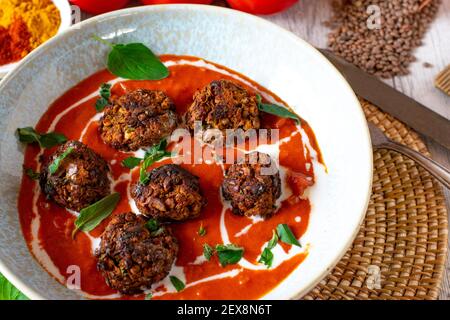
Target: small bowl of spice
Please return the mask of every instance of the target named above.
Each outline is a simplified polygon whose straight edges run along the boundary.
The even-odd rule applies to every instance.
[[[1,0],[0,13],[0,79],[15,67],[20,60],[24,58],[27,54],[52,37],[71,26],[72,20],[72,14],[70,6],[67,0]]]

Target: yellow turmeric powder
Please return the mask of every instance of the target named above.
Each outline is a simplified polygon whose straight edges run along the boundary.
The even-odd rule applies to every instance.
[[[0,0],[0,27],[7,28],[14,22],[15,18],[19,17],[27,26],[31,35],[30,40],[30,47],[32,50],[56,34],[61,23],[60,13],[52,1],[48,0]]]

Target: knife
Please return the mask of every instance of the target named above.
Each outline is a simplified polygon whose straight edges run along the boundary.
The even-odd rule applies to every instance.
[[[391,115],[400,120],[418,132],[432,139],[448,149],[450,149],[450,121],[419,103],[411,98],[384,83],[374,76],[370,75],[361,69],[339,57],[327,49],[318,49],[343,75],[350,84],[353,90],[360,96]]]

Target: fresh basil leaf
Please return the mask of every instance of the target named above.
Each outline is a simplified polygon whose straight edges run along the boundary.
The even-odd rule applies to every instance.
[[[273,234],[267,245],[264,249],[258,262],[265,264],[269,269],[272,265],[274,256],[271,250],[277,245],[279,238],[276,231],[274,230],[273,229]]]
[[[153,298],[153,294],[151,292],[149,293],[145,296],[145,300],[151,300]]]
[[[112,49],[108,56],[107,65],[108,70],[115,75],[126,79],[139,80],[158,80],[163,79],[169,76],[169,70],[154,54],[148,47],[141,43],[132,43],[128,44],[113,44]]]
[[[293,233],[287,224],[279,224],[277,227],[277,232],[279,237],[281,241],[287,244],[293,245],[301,247],[301,245],[294,235]]]
[[[110,93],[111,85],[107,83],[103,83],[100,88],[100,93],[99,91],[100,96],[101,97],[97,100],[95,105],[97,113],[98,112],[102,112],[105,107],[109,104],[109,99],[111,96],[111,91]]]
[[[27,127],[23,128],[17,128],[17,132],[19,139],[19,141],[28,144],[33,143],[37,143],[43,148],[50,148],[56,145],[62,144],[67,141],[67,138],[62,134],[54,132],[45,134],[40,134],[35,131],[32,127]]]
[[[27,300],[29,299],[16,288],[1,274],[0,275],[0,300]]]
[[[178,292],[184,290],[185,286],[185,284],[178,278],[174,276],[171,276],[169,277],[171,282],[177,291]]]
[[[149,148],[146,152],[146,157],[148,154],[152,154],[157,151],[164,151],[166,148],[168,144],[166,139],[162,139],[159,143]]]
[[[151,236],[155,237],[161,235],[163,232],[164,234],[165,228],[163,227],[159,227],[158,229],[152,232],[151,231]]]
[[[46,134],[42,135],[41,136],[40,141],[41,147],[45,148],[49,148],[65,143],[67,140],[66,136],[62,134],[54,132]]]
[[[270,249],[266,247],[263,251],[259,260],[258,261],[259,263],[263,263],[265,265],[269,268],[272,266],[274,256]]]
[[[153,232],[158,230],[159,229],[159,225],[158,221],[154,219],[151,219],[147,221],[146,224],[147,229],[149,229],[149,231]]]
[[[216,245],[216,251],[218,255],[219,261],[222,267],[224,267],[231,264],[235,264],[239,262],[243,256],[244,250],[242,247],[239,247],[233,244],[228,244],[226,245]]]
[[[153,154],[146,156],[140,169],[140,182],[143,184],[148,184],[149,180],[149,173],[147,172],[148,166],[149,168],[152,164],[161,159],[165,157],[164,156],[162,152],[157,152]]]
[[[40,135],[31,127],[26,127],[24,128],[19,128],[18,127],[17,132],[19,139],[19,141],[27,144],[36,142],[40,144]]]
[[[282,106],[275,104],[267,104],[262,102],[262,98],[261,95],[257,94],[258,109],[261,111],[278,116],[284,118],[288,118],[293,119],[298,123],[296,124],[300,124],[300,120],[299,116],[294,113],[290,111],[286,108]]]
[[[103,83],[100,87],[100,96],[103,98],[107,100],[111,97],[111,90],[110,92],[112,85],[108,83]]]
[[[78,217],[74,222],[75,228],[71,236],[74,237],[78,230],[89,232],[95,228],[106,218],[113,212],[120,200],[120,193],[114,193],[107,196],[93,204],[87,207],[82,209]]]
[[[143,166],[140,169],[140,183],[145,184],[143,185],[147,185],[149,182],[149,176],[147,172],[146,171]]]
[[[158,221],[154,219],[151,219],[147,221],[146,226],[151,232],[151,235],[154,236],[158,236],[162,234],[165,230],[163,226],[160,226],[159,222]]]
[[[50,174],[52,174],[56,173],[61,163],[69,154],[73,152],[74,148],[73,147],[69,147],[69,148],[56,158],[53,161],[48,167]]]
[[[267,247],[270,251],[272,249],[277,245],[279,238],[275,230],[273,230],[273,234],[271,239],[268,243]]]
[[[122,165],[127,168],[132,169],[133,169],[140,164],[143,159],[135,157],[129,156],[131,157],[128,157],[122,161]]]
[[[262,103],[262,96],[258,93],[256,93],[256,97],[258,105]]]
[[[167,146],[168,144],[166,139],[162,139],[159,143],[149,148],[146,152],[144,156],[144,160],[148,159],[149,158],[154,157],[159,155],[164,154],[167,156],[171,156],[171,153],[166,151]]]
[[[204,224],[201,224],[197,233],[198,233],[198,235],[202,237],[206,235],[207,232],[203,225]]]
[[[108,100],[107,100],[103,98],[98,98],[100,99],[97,99],[95,106],[97,112],[102,112],[104,109],[108,104],[109,103]]]
[[[25,173],[30,179],[35,180],[39,180],[40,176],[40,173],[36,172],[33,169],[29,168],[25,168],[24,166],[24,171]]]
[[[203,246],[203,254],[207,261],[210,261],[211,257],[214,255],[214,250],[210,245],[205,243]]]
[[[170,157],[173,155],[165,150],[167,146],[167,141],[163,138],[158,144],[151,147],[146,153],[144,158],[143,163],[140,169],[140,182],[143,184],[148,184],[149,180],[149,175],[147,171],[148,167],[149,167],[154,163],[166,157]]]

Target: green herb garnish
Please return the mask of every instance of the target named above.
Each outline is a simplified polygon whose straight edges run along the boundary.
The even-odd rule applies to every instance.
[[[73,147],[69,147],[63,153],[53,160],[53,161],[48,167],[50,174],[52,174],[56,173],[61,163],[69,154],[73,152],[74,148]]]
[[[30,179],[35,180],[39,180],[40,176],[40,173],[36,172],[33,169],[29,168],[25,168],[24,166],[24,172]]]
[[[276,231],[274,230],[273,229],[273,234],[271,239],[268,243],[267,248],[271,250],[272,249],[277,245],[279,238]]]
[[[140,169],[140,182],[143,184],[147,184],[149,181],[149,175],[147,171],[148,167],[149,167],[154,163],[166,157],[170,157],[172,154],[166,150],[167,145],[167,141],[163,138],[157,145],[153,146],[146,152],[142,165]]]
[[[151,300],[153,298],[153,294],[151,292],[149,293],[145,296],[145,300]]]
[[[164,231],[165,230],[163,226],[160,226],[159,222],[158,221],[154,219],[151,219],[147,221],[146,226],[151,232],[152,237],[153,236],[157,236],[161,235]]]
[[[54,133],[50,133],[42,135],[41,134],[40,143],[41,147],[46,148],[51,148],[51,147],[65,143],[67,139],[65,135],[59,133],[53,132]]]
[[[216,250],[221,266],[224,267],[231,264],[235,264],[239,262],[243,256],[244,250],[244,248],[236,246],[237,245],[232,244],[229,244],[225,245],[216,245]]]
[[[258,109],[261,111],[278,116],[284,118],[289,118],[295,120],[299,125],[300,121],[300,118],[294,113],[290,111],[286,108],[282,106],[275,104],[267,104],[262,102],[262,98],[261,95],[257,94],[256,97],[257,97]]]
[[[145,225],[147,228],[148,229],[152,232],[157,231],[159,229],[159,225],[158,221],[154,219],[151,219],[147,221]]]
[[[126,79],[139,80],[159,80],[168,77],[169,73],[168,69],[148,47],[141,43],[119,44],[113,44],[94,35],[95,39],[111,47],[111,50],[108,56],[107,65],[108,70],[115,75]]]
[[[103,83],[100,88],[100,97],[96,102],[95,107],[97,112],[102,112],[105,107],[109,104],[109,98],[111,97],[111,93],[110,88],[111,90],[111,85],[107,83]]]
[[[89,232],[95,228],[106,218],[113,212],[120,200],[120,193],[114,193],[107,196],[95,203],[87,207],[82,209],[78,217],[75,221],[75,229],[73,230],[72,237],[74,237],[78,230]]]
[[[287,224],[279,224],[277,227],[277,232],[279,237],[281,241],[287,244],[293,245],[301,247],[301,245]]]
[[[26,127],[24,128],[17,128],[17,132],[19,139],[19,141],[28,144],[34,143],[38,143],[41,148],[50,148],[57,145],[65,143],[68,139],[62,134],[54,132],[50,133],[42,134],[37,133],[32,127]]]
[[[263,251],[259,260],[257,261],[260,263],[265,264],[269,269],[272,265],[274,256],[271,250],[277,245],[279,238],[276,231],[274,230],[273,229],[273,234],[266,247]]]
[[[151,236],[155,237],[161,235],[165,230],[165,228],[163,227],[161,227],[151,233]]]
[[[198,232],[197,232],[200,237],[201,235],[201,237],[205,236],[207,232],[203,225],[203,223],[202,223],[199,228]]]
[[[122,161],[122,165],[127,168],[132,169],[133,169],[140,164],[143,159],[131,156],[129,157],[128,157]]]
[[[17,132],[19,139],[20,142],[27,143],[27,144],[36,142],[40,144],[41,135],[36,132],[32,127],[26,127],[24,128],[19,128],[18,127]]]
[[[272,252],[267,246],[263,251],[259,260],[257,261],[260,263],[262,263],[268,267],[266,268],[270,268],[272,265],[273,261],[273,257],[274,257]]]
[[[0,275],[0,300],[30,300],[16,288],[1,274]]]
[[[205,243],[203,246],[203,254],[207,261],[210,261],[211,257],[214,255],[214,250],[210,245]]]
[[[174,276],[171,276],[169,277],[171,282],[175,288],[177,292],[183,291],[182,290],[185,288],[185,284],[178,278]]]
[[[163,138],[158,144],[153,146],[148,150],[147,150],[143,159],[131,156],[126,158],[122,161],[122,165],[130,169],[134,169],[137,166],[144,160],[140,173],[140,181],[145,184],[148,183],[147,176],[147,170],[149,166],[165,157],[169,157],[173,155],[165,150],[167,146],[167,141]]]

